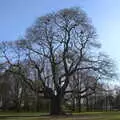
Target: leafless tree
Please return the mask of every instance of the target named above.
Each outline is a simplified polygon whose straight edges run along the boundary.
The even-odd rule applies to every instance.
[[[38,18],[34,24],[29,28],[28,28],[25,36],[22,40],[18,40],[14,42],[16,48],[19,52],[16,53],[17,57],[12,53],[6,55],[6,50],[3,50],[3,54],[9,64],[14,63],[14,67],[18,67],[20,71],[19,71],[19,75],[23,76],[23,80],[27,82],[32,89],[35,90],[35,88],[33,85],[33,79],[26,74],[24,65],[20,66],[20,63],[25,60],[29,61],[29,67],[37,71],[37,79],[41,81],[42,86],[42,90],[38,90],[38,92],[43,92],[45,96],[51,99],[51,114],[62,114],[61,106],[62,100],[65,94],[69,92],[73,92],[73,90],[69,90],[67,89],[70,83],[71,77],[76,73],[80,71],[84,71],[88,70],[92,71],[100,77],[111,77],[114,75],[113,70],[113,66],[111,62],[103,55],[99,54],[98,49],[101,45],[99,43],[96,38],[96,33],[94,28],[91,22],[88,18],[84,11],[78,8],[71,8],[69,9],[64,9],[54,13],[48,14],[44,16]],[[14,56],[15,59],[11,58],[10,60],[10,56]]]

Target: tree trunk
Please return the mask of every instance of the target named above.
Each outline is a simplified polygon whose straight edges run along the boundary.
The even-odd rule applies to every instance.
[[[40,110],[40,103],[39,96],[40,95],[36,94],[36,111],[39,112]]]
[[[18,100],[16,102],[16,111],[19,112],[20,112],[20,104]]]
[[[100,108],[97,108],[97,103],[96,105],[97,101],[96,93],[95,92],[94,101],[95,101],[94,104],[94,111],[97,111],[95,110]]]
[[[80,113],[81,111],[81,97],[79,95],[78,100],[78,106],[79,108],[78,109]]]
[[[72,98],[72,111],[75,112],[75,98]]]
[[[86,98],[86,110],[88,113],[89,109],[89,104],[88,95]]]
[[[51,99],[50,113],[52,115],[59,115],[63,114],[61,107],[61,101],[62,101],[61,97],[57,96],[53,96]]]

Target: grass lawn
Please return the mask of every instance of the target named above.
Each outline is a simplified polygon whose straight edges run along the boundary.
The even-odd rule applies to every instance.
[[[56,117],[50,116],[40,116],[39,118],[40,113],[0,113],[0,120],[120,120],[120,112],[85,112],[83,113],[76,113],[71,116],[60,116]],[[20,116],[18,117],[6,117],[9,116],[14,116],[12,115],[16,116]],[[28,117],[25,117],[26,115]],[[22,117],[23,115],[24,117]]]

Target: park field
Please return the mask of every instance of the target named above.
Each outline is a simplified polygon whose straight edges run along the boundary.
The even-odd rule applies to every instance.
[[[120,112],[89,112],[79,113],[81,114],[77,113],[72,114],[74,115],[60,116],[49,116],[48,114],[32,113],[2,113],[4,112],[0,113],[0,120],[120,120]]]

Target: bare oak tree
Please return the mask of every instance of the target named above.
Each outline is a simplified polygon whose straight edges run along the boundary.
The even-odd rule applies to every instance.
[[[37,79],[41,81],[42,86],[42,90],[37,92],[43,92],[45,96],[51,99],[51,107],[50,114],[62,114],[61,104],[65,94],[69,92],[73,92],[73,90],[67,89],[70,83],[71,77],[76,73],[80,71],[86,71],[86,70],[94,72],[94,74],[100,77],[113,77],[113,64],[108,60],[106,56],[99,54],[98,48],[100,48],[100,44],[96,38],[96,33],[94,28],[91,22],[88,18],[84,11],[78,8],[72,8],[68,9],[64,9],[54,13],[48,14],[44,16],[38,18],[34,24],[29,28],[28,28],[24,39],[13,42],[19,49],[23,53],[21,57],[17,57],[22,61],[26,59],[28,61],[28,66],[37,71]],[[30,85],[33,90],[35,86],[32,86],[32,79],[28,75],[22,74],[25,81]],[[4,56],[9,64],[11,62],[9,58],[3,50]],[[20,62],[16,62],[15,66],[20,68]],[[15,63],[16,59],[12,61]],[[22,65],[22,70],[24,67]]]

